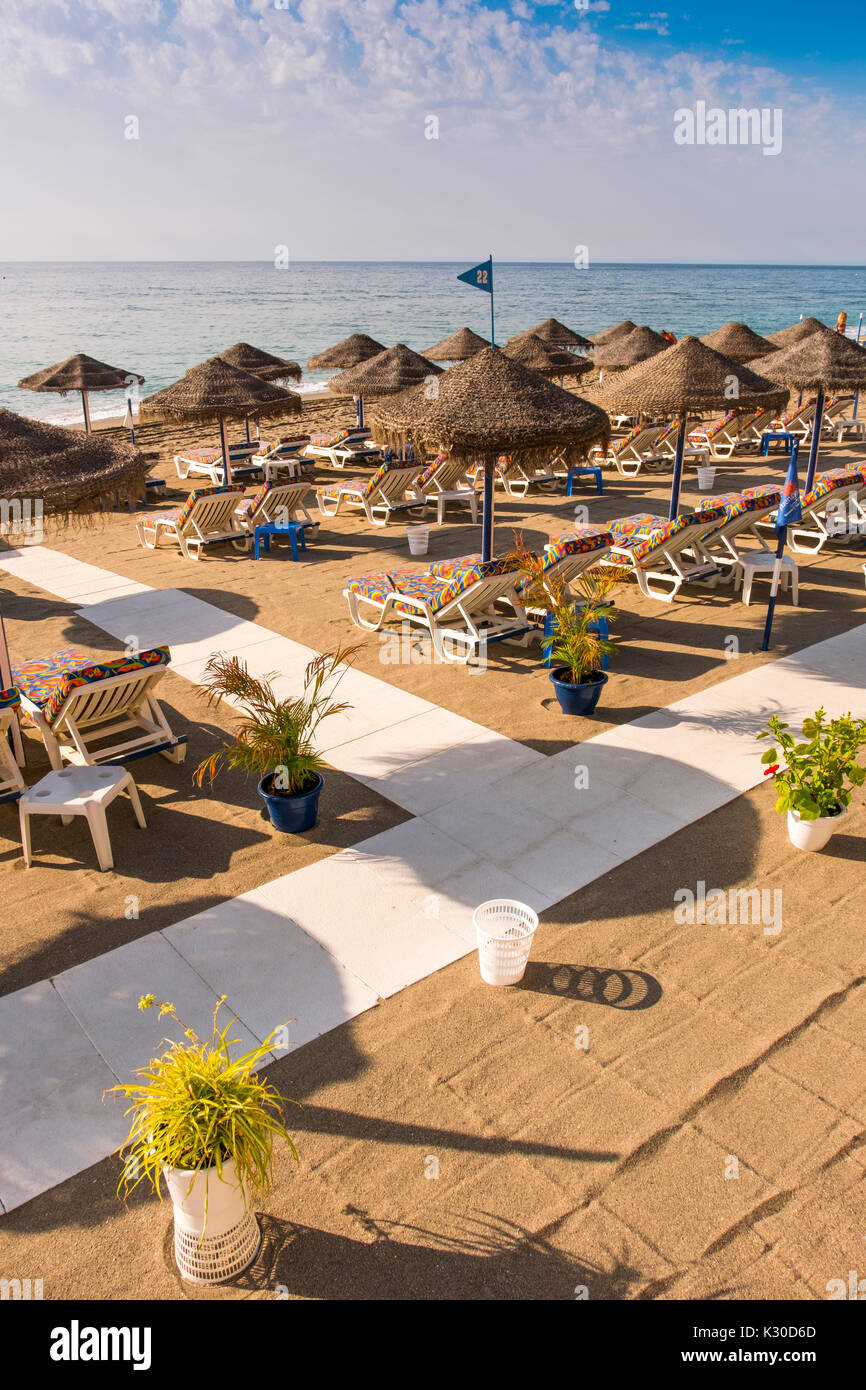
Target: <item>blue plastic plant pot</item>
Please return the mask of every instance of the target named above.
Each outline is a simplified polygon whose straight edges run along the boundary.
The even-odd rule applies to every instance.
[[[272,772],[265,775],[258,785],[258,792],[266,805],[271,822],[274,828],[284,833],[299,834],[312,829],[317,822],[319,797],[323,784],[323,778],[317,774],[315,784],[309,791],[296,795],[288,795],[271,791],[275,774]]]
[[[601,674],[593,681],[576,684],[564,678],[569,668],[561,666],[550,671],[549,678],[554,687],[555,694],[563,713],[570,715],[591,715],[598,704],[602,690],[608,679],[607,675]]]

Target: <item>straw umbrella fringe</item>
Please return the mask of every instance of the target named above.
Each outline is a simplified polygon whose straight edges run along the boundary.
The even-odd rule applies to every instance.
[[[788,392],[750,369],[727,358],[693,336],[687,336],[664,351],[616,376],[594,395],[608,409],[623,409],[638,413],[671,412],[678,416],[678,430],[669,515],[673,520],[678,512],[687,412],[730,407],[733,401],[741,408],[784,407]]]
[[[700,341],[734,361],[742,363],[764,357],[779,350],[777,344],[772,342],[756,333],[744,323],[735,321],[726,324],[714,331],[701,337]]]
[[[41,392],[51,392],[64,396],[70,391],[81,392],[85,431],[88,435],[91,431],[88,394],[94,391],[117,390],[135,384],[142,385],[146,379],[140,374],[113,367],[85,354],[76,354],[59,363],[19,380],[18,388]]]
[[[607,442],[611,427],[605,411],[556,386],[506,354],[487,348],[452,368],[439,379],[437,392],[431,393],[421,384],[379,403],[373,408],[372,433],[378,442],[400,450],[410,443],[420,458],[427,451],[444,447],[450,456],[468,465],[482,462],[485,470],[485,506],[482,551],[485,560],[492,554],[492,476],[497,456],[505,452],[527,460],[548,459],[553,449],[562,449],[568,462],[578,462],[595,442]]]
[[[805,484],[806,492],[812,489],[818,461],[825,395],[827,391],[855,391],[866,387],[866,350],[844,336],[826,327],[819,327],[811,333],[794,341],[763,363],[762,368],[768,378],[789,390],[815,390],[816,396],[809,460]]]

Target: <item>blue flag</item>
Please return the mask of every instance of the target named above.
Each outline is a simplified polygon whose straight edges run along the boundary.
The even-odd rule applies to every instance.
[[[780,531],[788,525],[802,520],[802,510],[797,471],[797,452],[795,447],[792,452],[785,482],[782,491],[781,503],[778,509],[775,525],[776,530]]]
[[[458,275],[459,280],[492,295],[493,289],[493,267],[492,256],[488,260]]]

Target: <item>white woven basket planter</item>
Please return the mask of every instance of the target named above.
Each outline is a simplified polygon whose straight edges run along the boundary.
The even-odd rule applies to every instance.
[[[531,908],[515,900],[498,899],[486,901],[476,908],[473,917],[478,945],[480,971],[483,980],[491,985],[504,986],[516,984],[522,979],[530,954],[533,937],[538,925],[538,916]]]
[[[208,1284],[224,1282],[246,1269],[257,1256],[261,1237],[256,1217],[250,1209],[232,1159],[223,1163],[221,1179],[215,1167],[199,1172],[166,1167],[163,1171],[174,1209],[174,1250],[177,1266],[183,1278],[193,1283]]]

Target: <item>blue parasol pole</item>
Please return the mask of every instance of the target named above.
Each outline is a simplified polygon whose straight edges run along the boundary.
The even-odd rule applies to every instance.
[[[863,322],[863,314],[861,310],[859,316],[856,343],[860,344]],[[855,393],[853,409],[853,418],[857,418],[858,414],[859,396],[859,387]]]
[[[802,515],[797,474],[797,462],[799,441],[794,440],[792,446],[791,457],[782,496],[776,518],[776,527],[778,539],[766,619],[761,647],[761,652],[769,649],[777,593],[780,580],[787,535],[788,522],[800,521]]]
[[[678,516],[683,464],[683,460],[686,432],[686,412],[682,411],[679,416],[677,440],[669,512],[669,520],[673,520]]]
[[[492,252],[489,256],[490,276],[490,304],[491,326],[490,333],[491,349],[495,351],[494,309],[493,276],[492,274],[493,260]]]
[[[226,440],[225,425],[225,418],[221,415],[219,419],[221,445],[223,460],[223,484],[227,486],[232,483],[229,447]]]
[[[484,479],[482,533],[482,561],[490,561],[492,555],[495,457],[489,454],[484,456]],[[493,287],[493,257],[491,252],[487,262],[475,266],[457,276],[459,280],[490,295],[491,328],[490,332],[491,348],[495,352],[495,329]]]
[[[358,429],[364,429],[363,397],[360,394],[356,399],[356,424]]]
[[[809,461],[804,489],[807,493],[812,490],[817,465],[824,408],[824,390],[822,385],[817,391],[812,429],[812,435]]]

